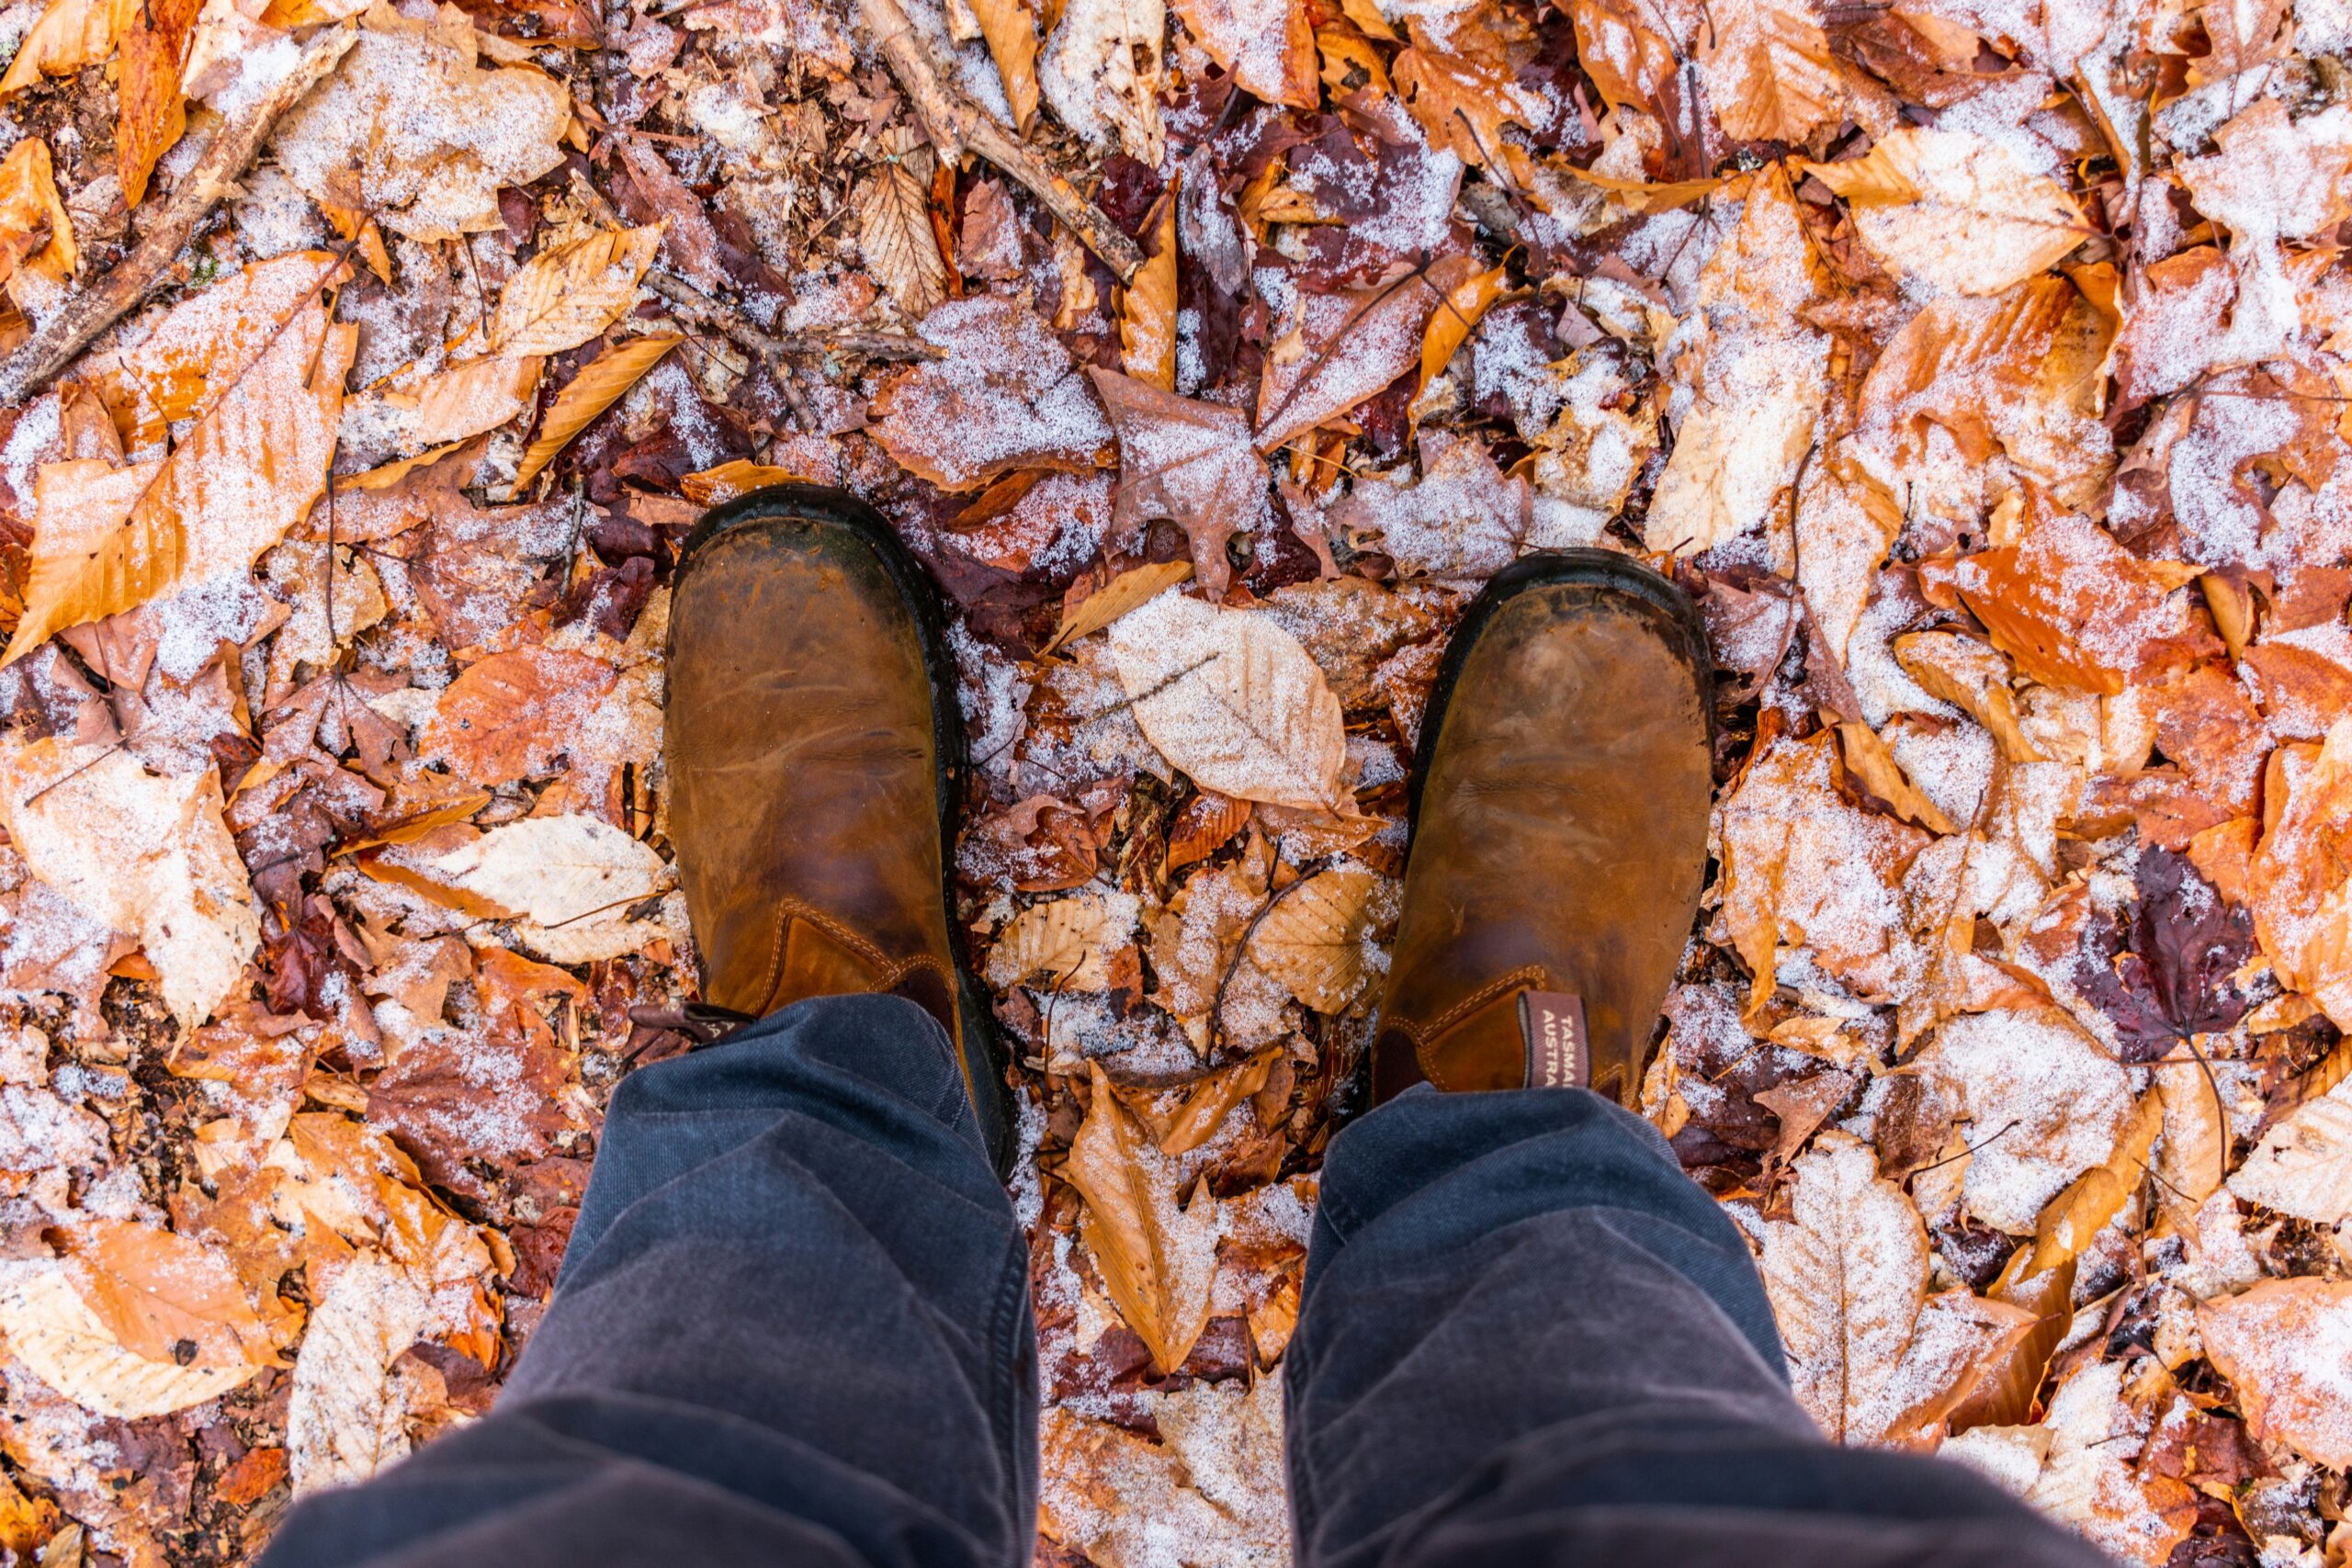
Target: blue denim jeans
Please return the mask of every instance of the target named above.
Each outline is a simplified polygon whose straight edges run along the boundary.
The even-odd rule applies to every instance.
[[[911,1002],[848,996],[798,1003],[709,1049],[643,1070],[619,1087],[557,1292],[494,1411],[357,1487],[309,1498],[291,1512],[264,1561],[267,1568],[334,1564],[802,1564],[911,1568],[1016,1568],[1031,1557],[1036,1488],[1037,1373],[1023,1234],[989,1167],[944,1032]],[[1298,1326],[1284,1362],[1295,1549],[1306,1564],[2062,1564],[2095,1568],[2096,1553],[1955,1465],[1826,1445],[1791,1398],[1762,1287],[1738,1235],[1642,1121],[1580,1089],[1444,1095],[1419,1089],[1363,1118],[1330,1145]]]

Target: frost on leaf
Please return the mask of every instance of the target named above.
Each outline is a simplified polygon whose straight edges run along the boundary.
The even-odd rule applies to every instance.
[[[359,40],[335,74],[283,120],[273,141],[279,164],[301,191],[325,205],[367,211],[388,229],[420,242],[445,241],[499,227],[498,187],[527,184],[554,167],[562,156],[558,141],[570,118],[570,98],[564,85],[532,66],[484,67],[478,60],[477,33],[464,12],[447,6],[435,21],[413,21],[379,0],[364,17]]]
[[[1905,127],[1880,139],[1863,158],[1807,167],[1815,176],[1849,201],[1858,231],[1870,252],[1896,273],[1971,296],[1999,293],[2040,273],[2078,247],[2090,232],[2082,211],[2056,181],[2026,166],[2007,145],[1971,131]]]
[[[1066,348],[1032,310],[1015,300],[981,295],[943,303],[921,322],[921,335],[944,351],[943,356],[904,371],[875,402],[872,434],[899,462],[945,490],[967,492],[1015,468],[1089,468],[1094,466],[1113,434]]]
[[[2215,1366],[2229,1379],[2249,1427],[2258,1436],[2284,1443],[2311,1461],[2337,1470],[2352,1464],[2352,1359],[2342,1348],[2352,1335],[2352,1282],[2298,1278],[2263,1281],[2242,1294],[2201,1304],[2198,1315],[2199,1332]]]
[[[1345,745],[1341,710],[1313,660],[1291,636],[1261,612],[1216,609],[1172,589],[1112,625],[1109,642],[1119,677],[1145,734],[1168,759],[1203,787],[1238,798],[1311,809],[1329,809],[1341,803]]]

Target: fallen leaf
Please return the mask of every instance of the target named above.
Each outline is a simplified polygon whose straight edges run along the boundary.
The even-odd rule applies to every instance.
[[[967,493],[1015,468],[1046,468],[1080,471],[1092,468],[1112,435],[1062,342],[1024,301],[974,294],[939,305],[919,325],[920,335],[944,352],[942,358],[912,367],[888,384],[873,403],[869,433],[902,467],[946,491]]]
[[[1262,613],[1218,610],[1172,589],[1112,624],[1110,644],[1114,661],[1144,733],[1165,756],[1203,787],[1237,798],[1310,808],[1329,808],[1343,801],[1344,730],[1340,705],[1303,647]]]
[[[119,114],[116,137],[118,164],[126,207],[138,205],[157,159],[178,141],[187,125],[182,72],[201,0],[143,0],[132,12],[119,42]]]
[[[1013,115],[1014,130],[1026,132],[1035,114],[1039,97],[1036,61],[1038,47],[1036,21],[1030,8],[1020,0],[971,0],[972,10],[997,69]]]
[[[445,11],[433,20],[410,20],[381,0],[365,11],[357,41],[330,78],[284,118],[271,141],[279,165],[302,193],[323,204],[365,210],[386,228],[421,243],[442,242],[503,227],[496,197],[500,186],[526,186],[555,167],[563,158],[559,140],[571,118],[570,91],[553,77],[529,65],[483,69],[478,62],[481,35],[463,11]]]
[[[72,220],[54,183],[51,159],[48,144],[36,137],[18,141],[0,162],[0,283],[24,265],[55,281],[65,281],[77,270],[79,258]]]
[[[715,505],[767,487],[797,482],[809,482],[809,477],[786,468],[738,459],[684,477],[680,482],[681,492],[697,504]]]
[[[1863,244],[1891,270],[1968,295],[1996,295],[2042,272],[2088,239],[2092,232],[2077,204],[2055,180],[2029,169],[2007,145],[1973,131],[1905,126],[1882,138],[1859,160],[1802,166],[1849,202]]]
[[[508,492],[516,495],[590,423],[612,405],[684,338],[679,333],[647,333],[610,346],[560,389],[542,422],[539,432],[525,452]]]
[[[251,1380],[261,1367],[243,1359],[193,1360],[183,1366],[175,1359],[150,1359],[125,1348],[72,1283],[64,1263],[43,1259],[0,1262],[0,1333],[6,1334],[12,1357],[50,1388],[86,1409],[129,1420],[158,1416],[213,1399]]]
[[[1417,364],[1430,319],[1456,286],[1478,270],[1469,258],[1454,254],[1412,269],[1364,290],[1306,297],[1297,358],[1286,364],[1279,354],[1269,355],[1259,391],[1256,446],[1267,453],[1374,396]]]
[[[491,352],[514,356],[548,355],[585,344],[609,328],[628,307],[659,247],[662,233],[657,224],[639,228],[601,231],[537,254],[508,280],[502,292],[487,345]]]
[[[1041,657],[1070,642],[1102,630],[1122,616],[1192,577],[1194,570],[1189,560],[1146,564],[1122,572],[1078,604],[1067,609],[1053,637],[1040,650]]]
[[[436,870],[467,894],[511,911],[518,919],[516,939],[524,947],[559,963],[580,964],[613,959],[677,933],[659,919],[639,918],[637,907],[662,896],[672,881],[664,863],[652,850],[618,829],[592,817],[566,813],[503,824],[433,863]]]
[[[1238,88],[1266,102],[1311,110],[1318,106],[1316,37],[1302,0],[1175,0],[1178,15],[1209,57],[1227,70]]]
[[[1736,139],[1800,142],[1834,116],[1844,96],[1825,35],[1804,0],[1715,0],[1707,12],[1709,25],[1702,34],[1699,59],[1709,98],[1726,133]]]
[[[2249,1429],[2258,1438],[2285,1444],[2315,1464],[2339,1469],[2352,1464],[2352,1364],[2337,1348],[2352,1330],[2352,1281],[2298,1278],[2266,1280],[2237,1295],[2199,1304],[2197,1324],[2208,1355],[2231,1383]]]
[[[612,664],[587,655],[538,647],[526,647],[489,657],[470,665],[445,690],[421,740],[424,754],[446,759],[460,776],[484,788],[544,773],[582,730],[591,713],[619,678]]]
[[[1160,202],[1157,222],[1151,226],[1147,258],[1119,294],[1117,304],[1122,370],[1129,377],[1171,393],[1175,387],[1178,329],[1176,207],[1173,189]]]
[[[1257,925],[1247,948],[1250,959],[1307,1007],[1323,1013],[1339,1013],[1352,1000],[1367,980],[1367,944],[1374,916],[1374,898],[1382,879],[1365,867],[1344,865],[1320,872],[1282,894]]]
[[[1974,640],[1951,632],[1925,631],[1895,638],[1892,648],[1902,669],[1929,694],[1961,707],[1993,735],[2006,757],[2016,763],[2044,760],[2022,731],[2011,685],[2008,661],[1998,652]]]
[[[1105,990],[1112,983],[1109,964],[1113,953],[1132,942],[1136,930],[1136,900],[1130,894],[1102,895],[1082,893],[1030,906],[1006,924],[990,946],[985,975],[991,985],[1001,989],[1023,984],[1053,992]]]
[[[0,83],[0,99],[37,84],[44,76],[67,76],[108,59],[122,30],[130,26],[138,7],[130,0],[51,0],[25,38]]]
[[[2347,1078],[2323,1095],[2308,1100],[2268,1129],[2226,1184],[2233,1194],[2279,1213],[2331,1227],[2352,1216],[2352,1078]],[[2193,1068],[2184,1076],[2183,1098],[2203,1097],[2209,1105],[2212,1094]],[[2210,1184],[2214,1174],[2208,1161],[2204,1174]]]
[[[1425,328],[1420,358],[1420,375],[1417,391],[1423,390],[1450,362],[1489,308],[1510,289],[1507,268],[1499,266],[1465,279],[1450,289]]]
[[[201,1244],[154,1225],[99,1217],[85,1222],[66,1256],[64,1273],[85,1304],[121,1348],[151,1363],[256,1370],[273,1361],[277,1345],[227,1262]]]
[[[1231,578],[1226,546],[1232,535],[1267,517],[1266,463],[1252,445],[1249,421],[1238,411],[1177,396],[1174,392],[1098,367],[1088,371],[1116,431],[1120,467],[1114,513],[1114,532],[1138,537],[1144,522],[1165,515],[1183,529],[1192,547],[1193,567],[1212,601],[1221,601]]]
[[[0,750],[0,821],[35,874],[88,917],[137,937],[159,973],[164,1002],[185,1027],[199,1025],[232,993],[260,942],[260,928],[244,867],[222,818],[224,806],[217,771],[159,778],[118,747],[78,747],[61,738]]]
[[[1166,24],[1164,0],[1068,0],[1050,32],[1037,71],[1042,92],[1063,123],[1091,142],[1099,144],[1115,139],[1128,153],[1151,168],[1161,164],[1165,139],[1158,101],[1165,67],[1161,56]]]
[[[1090,1062],[1091,1107],[1073,1141],[1062,1173],[1085,1201],[1079,1229],[1122,1316],[1143,1340],[1163,1373],[1182,1364],[1208,1322],[1218,1221],[1216,1201],[1202,1184],[1188,1205],[1180,1206],[1175,1171],[1114,1092],[1099,1064]]]
[[[543,362],[538,357],[495,355],[469,360],[433,374],[417,389],[413,412],[406,430],[407,445],[445,447],[509,423],[531,411],[538,385]]]
[[[860,252],[869,271],[908,318],[920,319],[946,296],[946,268],[931,225],[928,193],[922,182],[897,157],[876,163],[858,187],[855,199]]]

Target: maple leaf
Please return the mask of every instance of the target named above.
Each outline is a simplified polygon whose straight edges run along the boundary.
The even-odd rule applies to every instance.
[[[1118,536],[1139,539],[1144,522],[1165,515],[1183,529],[1192,546],[1193,566],[1212,600],[1221,600],[1231,575],[1225,545],[1235,532],[1262,525],[1272,514],[1266,496],[1267,465],[1254,447],[1248,419],[1237,410],[1193,400],[1099,367],[1088,370],[1116,434],[1121,463],[1112,527]]]
[[[1133,701],[1136,721],[1156,748],[1202,786],[1237,798],[1310,808],[1329,808],[1343,801],[1344,731],[1340,706],[1306,650],[1267,615],[1250,611],[1221,611],[1171,589],[1111,625],[1110,646],[1121,682]]]

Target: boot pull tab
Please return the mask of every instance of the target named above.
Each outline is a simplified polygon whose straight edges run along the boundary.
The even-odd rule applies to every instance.
[[[1521,991],[1518,999],[1520,1023],[1526,1054],[1525,1086],[1532,1088],[1589,1087],[1590,1067],[1589,1038],[1582,1001],[1576,994],[1531,989]]]

